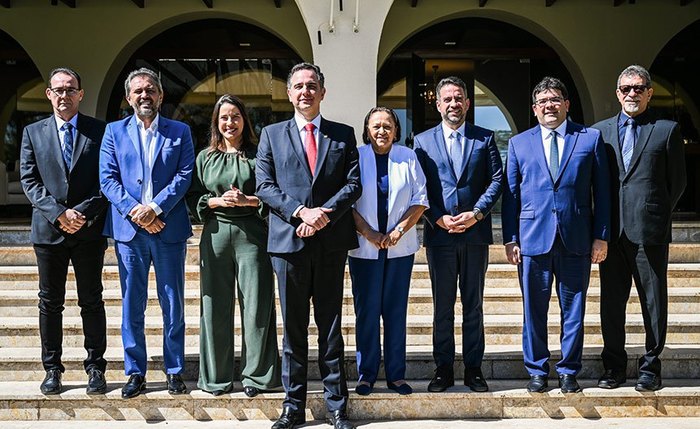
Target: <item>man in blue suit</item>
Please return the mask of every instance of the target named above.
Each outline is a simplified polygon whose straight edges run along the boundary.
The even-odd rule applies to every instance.
[[[561,311],[561,359],[556,365],[561,391],[567,394],[581,391],[575,376],[581,368],[586,294],[589,282],[591,263],[599,263],[606,259],[610,220],[610,182],[604,143],[598,130],[587,128],[567,120],[569,106],[568,93],[563,83],[558,79],[546,77],[532,90],[533,110],[540,125],[511,138],[509,144],[502,211],[503,238],[508,262],[519,265],[519,278],[524,301],[523,350],[525,366],[531,377],[526,389],[531,392],[544,392],[548,385],[549,361],[547,318],[552,285],[554,280]]]
[[[337,429],[353,429],[346,413],[348,394],[344,368],[344,348],[341,327],[344,269],[348,251],[359,246],[351,207],[361,194],[361,187],[355,136],[352,127],[322,118],[319,106],[325,95],[324,77],[317,65],[302,63],[294,66],[287,77],[287,94],[296,111],[293,118],[264,128],[261,135],[256,166],[257,196],[270,207],[268,249],[277,278],[284,329],[282,361],[282,383],[286,393],[281,416],[273,425],[273,429],[291,429],[304,423],[307,385],[308,345],[310,302],[314,305],[314,317],[318,330],[318,362],[324,386],[324,396],[332,425]]]
[[[136,397],[145,389],[147,364],[144,324],[150,264],[154,265],[158,296],[163,315],[164,329],[163,351],[168,391],[173,394],[186,393],[186,387],[180,375],[184,369],[184,267],[187,239],[193,234],[183,197],[190,186],[194,162],[194,149],[189,127],[183,123],[167,119],[157,114],[163,98],[163,89],[158,75],[150,69],[142,68],[130,73],[125,81],[126,99],[134,110],[134,115],[107,125],[100,153],[100,183],[102,191],[111,203],[105,227],[105,234],[114,239],[119,268],[123,302],[122,317],[122,337],[124,348],[125,372],[130,378],[122,390],[122,398]]]
[[[485,345],[483,322],[483,295],[485,276],[488,264],[488,245],[493,243],[490,212],[502,192],[502,163],[492,131],[466,123],[466,114],[470,106],[465,83],[456,76],[440,80],[436,88],[438,99],[436,105],[442,117],[441,124],[414,137],[415,151],[426,177],[430,208],[425,211],[424,243],[428,261],[434,303],[433,354],[436,366],[435,375],[427,389],[432,392],[441,392],[454,385],[455,342],[454,337],[454,314],[457,286],[459,286],[462,305],[462,355],[465,367],[464,384],[474,391],[483,392],[489,390],[481,370]]]

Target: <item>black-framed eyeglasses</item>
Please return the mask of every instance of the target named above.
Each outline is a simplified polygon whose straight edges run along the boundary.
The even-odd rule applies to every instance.
[[[534,102],[535,105],[539,107],[545,107],[547,103],[551,102],[554,106],[558,106],[562,104],[564,100],[562,97],[551,97],[549,98],[541,99]]]
[[[70,87],[68,88],[49,88],[49,90],[57,96],[61,97],[62,96],[66,95],[70,97],[77,95],[80,91],[80,89]]]
[[[623,85],[617,88],[622,94],[626,95],[632,90],[633,90],[638,94],[643,92],[647,90],[649,87],[648,85]]]

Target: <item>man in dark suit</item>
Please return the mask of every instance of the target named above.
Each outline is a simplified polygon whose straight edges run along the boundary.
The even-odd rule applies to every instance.
[[[324,395],[332,424],[337,429],[349,429],[354,427],[347,419],[346,409],[348,396],[344,366],[344,349],[341,326],[344,268],[348,250],[359,246],[350,207],[361,195],[361,189],[355,136],[352,127],[327,120],[320,115],[320,104],[325,94],[323,74],[317,66],[305,62],[292,67],[287,80],[288,97],[295,109],[294,119],[267,126],[262,130],[256,166],[257,196],[270,207],[268,250],[277,276],[284,327],[282,366],[282,381],[286,394],[282,414],[272,427],[276,429],[290,429],[305,422],[305,409],[307,385],[309,300],[314,304],[314,317],[318,330],[318,360],[324,387]]]
[[[194,164],[194,148],[189,127],[184,123],[164,118],[158,113],[163,97],[163,89],[158,75],[150,69],[143,68],[130,72],[125,82],[126,99],[134,110],[134,115],[107,125],[100,154],[100,185],[110,204],[104,233],[113,238],[118,261],[122,295],[122,340],[124,347],[125,373],[130,378],[122,390],[122,398],[137,397],[146,386],[147,357],[144,323],[148,291],[148,274],[152,263],[155,271],[157,292],[163,316],[163,353],[168,392],[172,394],[186,393],[186,387],[181,377],[184,367],[184,349],[185,333],[184,300],[186,240],[193,234],[184,199],[191,183]]]
[[[430,207],[425,213],[424,242],[428,261],[434,303],[433,352],[436,368],[435,375],[427,387],[430,392],[442,392],[454,384],[455,341],[454,336],[454,311],[457,287],[459,287],[462,305],[462,355],[465,367],[464,384],[474,391],[483,392],[489,389],[481,370],[485,345],[483,321],[483,296],[485,276],[488,265],[488,245],[493,243],[491,211],[502,191],[502,162],[492,132],[465,122],[470,103],[465,83],[456,76],[440,80],[436,88],[438,96],[436,105],[443,119],[439,125],[416,136],[414,142],[418,159],[426,176]]]
[[[554,281],[561,311],[561,359],[556,365],[561,392],[574,393],[581,390],[576,378],[582,364],[586,294],[589,283],[591,263],[600,263],[606,257],[610,218],[610,190],[608,166],[603,141],[598,130],[586,128],[567,119],[569,103],[566,87],[559,79],[546,77],[532,90],[533,110],[540,124],[512,138],[509,143],[502,210],[503,239],[509,263],[517,264],[524,305],[523,350],[525,366],[531,377],[526,389],[531,392],[544,392],[548,385],[549,359],[547,318],[552,286]]]
[[[62,315],[69,262],[73,263],[87,353],[84,366],[88,376],[87,394],[105,393],[106,387],[105,377],[106,323],[102,294],[103,288],[101,276],[107,243],[101,233],[104,223],[104,214],[107,202],[100,192],[98,176],[98,165],[100,145],[105,127],[104,122],[79,113],[79,104],[84,95],[79,74],[68,68],[57,68],[50,73],[46,95],[53,107],[53,116],[25,127],[21,147],[21,182],[25,193],[33,206],[31,236],[37,260],[39,279],[39,323],[42,351],[42,362],[47,374],[40,387],[43,394],[59,394],[61,390],[61,376],[65,369],[62,363]]]
[[[595,125],[602,133],[610,160],[610,173],[612,181],[612,224],[609,257],[600,267],[601,289],[601,326],[604,343],[602,355],[605,371],[597,385],[603,388],[615,388],[626,381],[627,355],[625,348],[625,313],[633,279],[638,291],[646,334],[645,343],[646,352],[639,360],[639,375],[636,387],[637,391],[654,391],[661,387],[661,363],[659,356],[664,347],[667,325],[667,272],[669,244],[671,240],[671,214],[686,185],[684,150],[678,124],[672,121],[656,119],[646,110],[653,94],[650,75],[642,66],[631,65],[618,76],[616,93],[622,108],[620,113]]]

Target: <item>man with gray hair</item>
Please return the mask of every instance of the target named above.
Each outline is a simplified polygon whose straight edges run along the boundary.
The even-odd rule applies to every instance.
[[[150,69],[142,68],[130,73],[125,82],[126,99],[134,110],[134,115],[107,125],[100,154],[100,183],[102,191],[111,204],[105,227],[105,235],[114,238],[122,291],[122,337],[124,348],[125,372],[130,378],[122,390],[122,398],[137,397],[146,387],[147,360],[144,324],[150,265],[154,264],[158,297],[163,315],[163,352],[168,391],[173,394],[186,393],[186,387],[180,375],[184,370],[184,345],[185,333],[184,310],[184,268],[187,238],[193,235],[183,196],[190,187],[194,163],[194,147],[189,127],[183,123],[162,117],[158,112],[163,99],[163,91],[159,76]]]
[[[625,348],[625,313],[633,279],[638,291],[646,333],[645,344],[646,352],[638,359],[639,375],[635,389],[639,391],[654,391],[661,388],[661,363],[659,356],[664,347],[667,327],[667,273],[669,244],[671,240],[671,214],[682,194],[686,184],[684,153],[679,127],[676,122],[654,118],[647,108],[653,93],[649,71],[638,65],[631,65],[621,72],[617,81],[616,94],[622,109],[620,113],[593,126],[602,132],[608,154],[612,189],[612,223],[608,257],[600,266],[601,292],[601,327],[604,343],[602,357],[605,370],[598,383],[598,387],[614,389],[626,381],[627,355]]]

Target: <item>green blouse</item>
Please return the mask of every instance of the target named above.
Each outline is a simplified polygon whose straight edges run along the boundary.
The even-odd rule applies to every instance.
[[[197,221],[204,222],[212,216],[221,221],[225,221],[247,216],[257,215],[262,216],[262,207],[247,206],[243,207],[218,207],[213,209],[208,206],[209,199],[213,197],[220,197],[233,186],[249,196],[254,195],[256,186],[255,179],[255,150],[242,153],[226,153],[219,151],[209,152],[206,148],[198,154],[191,187],[187,195],[187,202],[191,212]]]

